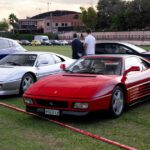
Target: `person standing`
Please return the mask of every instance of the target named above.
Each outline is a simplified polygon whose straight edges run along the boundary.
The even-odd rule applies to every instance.
[[[89,27],[86,31],[87,35],[85,38],[84,45],[85,51],[85,55],[94,55],[95,53],[95,48],[96,40],[94,36],[93,36],[90,28]]]
[[[78,59],[83,56],[83,44],[78,38],[76,33],[73,34],[73,39],[71,44],[72,48],[72,58],[74,59]]]

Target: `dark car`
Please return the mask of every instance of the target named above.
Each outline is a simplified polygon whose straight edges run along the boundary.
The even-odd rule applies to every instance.
[[[147,51],[139,47],[129,43],[122,42],[118,42],[106,41],[107,42],[102,42],[96,43],[96,49],[95,53],[98,54],[124,54],[137,55],[142,57],[150,61],[150,52]]]
[[[24,45],[31,45],[31,42],[27,40],[21,40],[21,44]]]
[[[1,59],[7,55],[15,52],[21,52],[28,51],[22,47],[17,41],[11,39],[5,38],[1,38],[0,36],[0,59]]]

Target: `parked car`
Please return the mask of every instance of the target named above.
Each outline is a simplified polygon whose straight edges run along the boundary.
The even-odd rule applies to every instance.
[[[119,42],[115,41],[117,42],[110,41],[106,41],[104,42],[100,42],[96,44],[96,49],[95,53],[98,54],[124,54],[137,55],[143,57],[148,60],[150,61],[150,51],[147,51],[139,47],[129,43],[123,42]]]
[[[51,40],[49,41],[53,44],[51,45],[62,45],[60,41],[58,40]]]
[[[1,59],[7,55],[15,52],[22,52],[26,51],[28,50],[24,49],[20,44],[19,45],[17,41],[11,39],[5,38],[0,37],[0,59]]]
[[[31,45],[31,42],[27,40],[21,40],[21,45]]]
[[[119,117],[122,113],[124,109],[125,105],[129,105],[135,103],[138,99],[142,99],[150,96],[150,63],[146,60],[140,57],[131,55],[95,55],[91,56],[85,56],[81,58],[65,70],[65,72],[43,78],[34,84],[25,92],[23,96],[26,107],[26,111],[36,113],[42,113],[46,115],[57,115],[55,116],[64,115],[86,115],[91,112],[102,110],[109,110],[110,114],[114,117]],[[61,67],[65,69],[64,65]]]
[[[32,40],[31,45],[37,46],[41,45],[41,42],[38,40]]]
[[[61,45],[69,45],[69,43],[65,40],[61,40],[59,41]]]
[[[71,59],[65,56],[54,53],[42,52],[24,52],[20,53],[17,53],[11,54],[0,60],[0,95],[7,95],[23,93],[30,85],[39,79],[50,74],[52,74],[56,73],[60,71],[60,64],[65,63],[67,66],[71,64],[74,60]]]

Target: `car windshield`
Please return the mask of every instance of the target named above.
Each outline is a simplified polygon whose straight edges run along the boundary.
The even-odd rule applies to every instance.
[[[11,66],[33,66],[37,57],[37,55],[35,54],[11,54],[9,55],[4,58],[0,60],[0,65]]]
[[[72,73],[89,74],[94,74],[111,75],[119,75],[121,74],[122,66],[122,60],[119,58],[81,58],[68,68],[66,71]]]

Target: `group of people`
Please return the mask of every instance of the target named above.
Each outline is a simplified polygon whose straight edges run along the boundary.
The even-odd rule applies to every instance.
[[[87,29],[86,31],[87,35],[85,38],[83,44],[78,37],[77,33],[75,33],[73,34],[72,47],[72,58],[74,59],[78,59],[83,56],[86,55],[94,55],[95,53],[95,48],[96,40],[94,36],[92,34],[91,29]],[[80,38],[83,38],[83,35],[81,35],[82,37]]]

